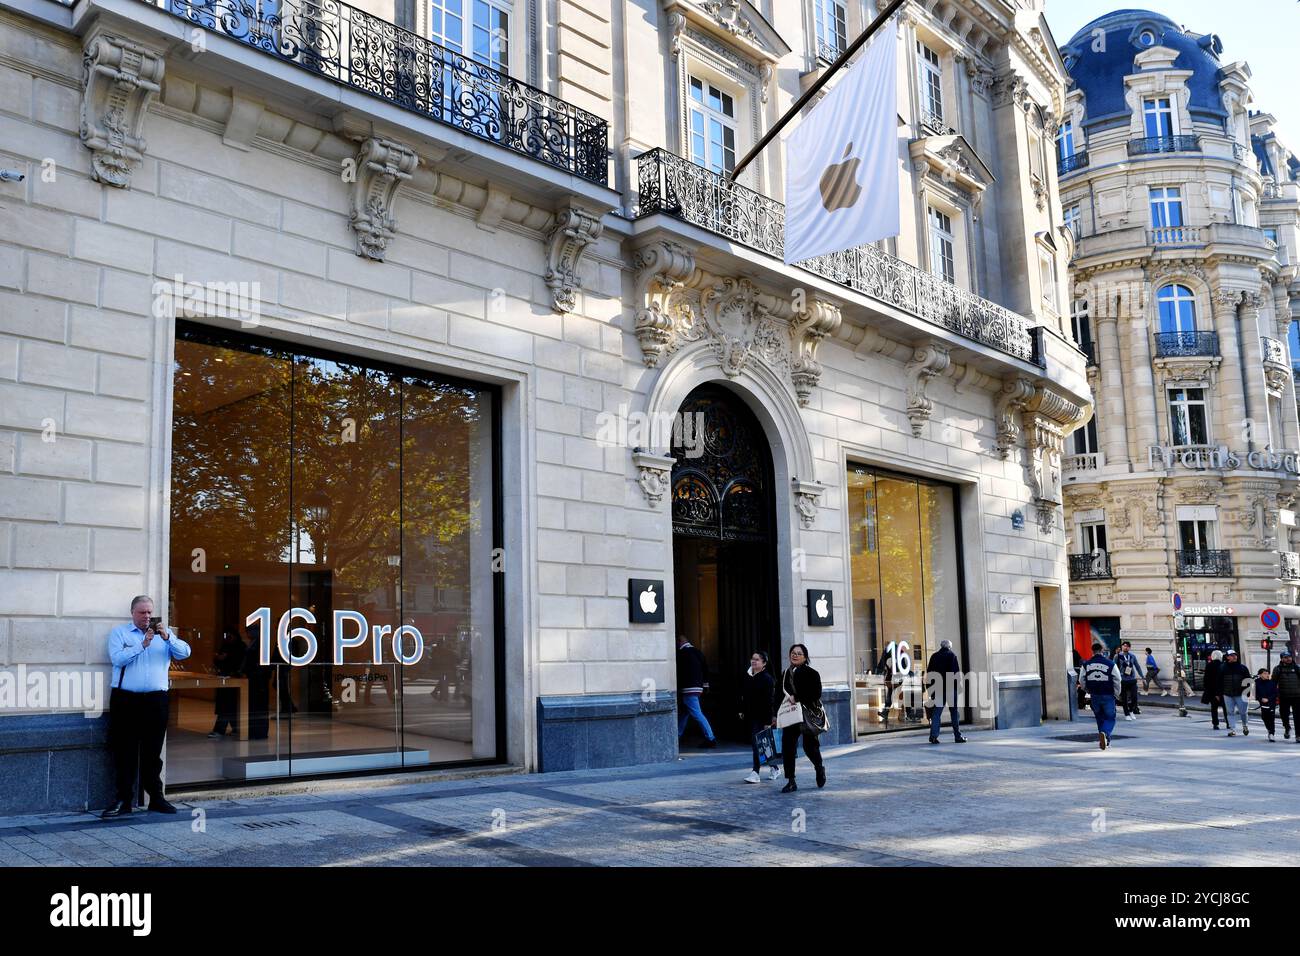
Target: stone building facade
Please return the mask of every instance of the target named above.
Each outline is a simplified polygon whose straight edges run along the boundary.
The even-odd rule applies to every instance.
[[[1051,150],[1065,96],[1063,67],[1038,3],[916,2],[883,36],[899,45],[900,236],[795,268],[781,263],[781,152],[771,148],[731,188],[720,177],[874,13],[869,3],[718,0],[441,0],[356,7],[285,0],[261,13],[223,0],[4,0],[0,5],[0,163],[26,177],[0,186],[0,662],[5,672],[108,675],[105,635],[143,592],[195,651],[174,673],[166,773],[171,789],[257,779],[496,762],[543,770],[667,760],[677,753],[675,635],[688,636],[708,654],[720,734],[751,652],[806,644],[825,685],[835,741],[918,722],[916,671],[945,635],[1000,702],[999,714],[973,699],[969,719],[986,726],[1069,716],[1065,535],[1060,474],[1063,444],[1091,407],[1085,364],[1064,320],[1067,250]],[[102,721],[60,708],[8,706],[0,721],[3,810],[97,806],[107,798]]]
[[[1072,237],[1072,328],[1090,360],[1088,373],[1097,397],[1095,416],[1073,438],[1064,463],[1075,641],[1080,650],[1096,635],[1152,648],[1168,676],[1176,643],[1185,647],[1195,686],[1209,652],[1235,646],[1252,668],[1266,664],[1260,613],[1275,606],[1285,622],[1280,638],[1294,637],[1300,567],[1295,551],[1298,427],[1293,365],[1300,287],[1297,277],[1297,159],[1273,136],[1271,116],[1251,110],[1250,66],[1226,55],[1216,35],[1193,33],[1154,13],[1130,10],[1113,13],[1085,26],[1062,50],[1072,78],[1058,148],[1063,206]],[[1171,603],[1176,592],[1189,613],[1176,617]]]

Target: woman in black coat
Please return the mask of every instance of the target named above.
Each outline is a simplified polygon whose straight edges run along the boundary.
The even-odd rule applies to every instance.
[[[1211,653],[1211,659],[1207,662],[1203,677],[1203,693],[1201,701],[1210,705],[1213,729],[1219,729],[1219,715],[1222,710],[1226,721],[1226,706],[1223,699],[1222,662],[1222,651],[1216,650]]]
[[[750,668],[744,679],[742,695],[742,718],[745,725],[749,727],[753,752],[753,771],[745,780],[749,783],[759,783],[761,766],[757,744],[754,739],[755,735],[771,726],[774,718],[774,704],[775,680],[767,670],[768,656],[764,651],[755,651],[751,657]],[[775,779],[776,771],[773,765],[769,779]]]
[[[805,754],[814,765],[818,788],[825,786],[826,776],[819,745],[818,734],[809,729],[809,721],[825,725],[825,716],[821,701],[822,686],[819,673],[811,667],[807,647],[802,644],[793,644],[789,652],[789,666],[782,676],[778,700],[782,702],[788,699],[802,705],[805,715],[805,722],[782,728],[782,751],[785,777],[787,781],[782,793],[796,791],[795,768],[798,740],[802,736]]]

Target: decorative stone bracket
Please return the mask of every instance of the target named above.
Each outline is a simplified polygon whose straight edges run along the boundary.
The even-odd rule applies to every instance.
[[[396,221],[392,214],[392,205],[398,186],[411,177],[419,162],[418,157],[412,149],[400,143],[371,136],[362,142],[356,160],[356,175],[351,200],[350,223],[356,234],[357,254],[378,261],[383,261],[389,240],[396,235]]]
[[[822,366],[817,360],[817,353],[822,341],[840,326],[843,314],[839,305],[823,299],[812,299],[807,304],[804,312],[796,316],[796,323],[792,326],[793,358],[791,370],[791,379],[798,398],[799,405],[805,407],[810,403],[812,391],[819,383],[822,373]]]
[[[1089,410],[1044,386],[1038,386],[1029,400],[1024,405],[1023,415],[1028,459],[1026,476],[1033,493],[1040,533],[1049,534],[1056,528],[1056,514],[1062,503],[1061,462],[1065,436],[1084,422]]]
[[[635,299],[637,306],[634,330],[642,349],[644,362],[647,367],[655,368],[674,337],[674,322],[668,311],[668,297],[695,273],[695,261],[693,252],[685,246],[666,240],[644,246],[636,250],[633,257],[633,266],[636,271]]]
[[[934,405],[925,392],[930,380],[947,369],[951,361],[950,347],[934,341],[915,349],[912,359],[905,365],[908,378],[907,395],[907,413],[914,437],[920,437],[925,424],[931,417]]]
[[[142,129],[148,103],[159,93],[164,70],[163,55],[129,40],[100,32],[92,35],[83,49],[83,91],[80,122],[80,139],[91,152],[93,175],[98,181],[120,188],[129,188],[132,171],[141,161],[146,150]]]
[[[792,489],[794,496],[794,504],[802,525],[805,529],[810,529],[814,526],[821,494],[826,488],[820,482],[810,481],[805,481],[795,478],[792,482]]]
[[[555,225],[548,239],[548,264],[545,280],[552,293],[554,311],[562,313],[570,312],[575,308],[577,291],[580,287],[579,266],[585,250],[601,236],[604,227],[599,212],[571,204],[558,211]]]
[[[1026,378],[1017,378],[1005,382],[995,405],[996,423],[996,446],[1003,459],[1009,459],[1012,451],[1018,443],[1022,430],[1020,424],[1020,413],[1034,394],[1035,387],[1032,381]]]
[[[671,472],[676,460],[671,456],[663,456],[641,451],[634,451],[632,457],[633,463],[638,471],[638,482],[649,504],[653,507],[657,507],[671,486]]]

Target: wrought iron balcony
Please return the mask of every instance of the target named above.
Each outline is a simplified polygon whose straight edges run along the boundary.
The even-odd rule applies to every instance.
[[[869,244],[838,253],[817,257],[797,264],[803,269],[1016,358],[1044,365],[1041,346],[1035,349],[1030,320],[885,253]],[[664,150],[655,148],[638,157],[639,194],[637,219],[661,212],[780,260],[784,254],[784,205]]]
[[[919,118],[921,126],[928,130],[933,134],[943,136],[956,135],[956,130],[945,122],[944,118],[939,114],[926,109],[921,109]]]
[[[1148,137],[1129,140],[1127,150],[1130,156],[1164,153],[1187,152],[1197,152],[1201,151],[1200,137],[1193,135],[1176,135],[1160,137]]]
[[[1164,332],[1155,334],[1156,350],[1156,357],[1174,357],[1215,356],[1219,355],[1218,333],[1211,331],[1183,331],[1181,332]]]
[[[1290,366],[1286,345],[1280,340],[1266,336],[1260,336],[1262,361],[1282,366]]]
[[[816,44],[817,48],[817,58],[827,64],[832,64],[843,52],[844,48],[837,43],[832,43],[819,39]]]
[[[1058,160],[1058,175],[1064,175],[1089,166],[1089,157],[1086,150],[1082,150],[1066,157],[1060,157]]]
[[[425,117],[604,186],[608,180],[608,123],[595,115],[456,52],[338,0],[281,0],[263,5],[246,0],[140,0],[212,32]]]
[[[1280,579],[1290,581],[1300,581],[1300,553],[1283,551],[1279,552],[1280,562]]]
[[[1149,243],[1157,246],[1168,245],[1186,245],[1199,244],[1201,240],[1201,232],[1199,227],[1185,226],[1172,226],[1156,227],[1149,231]]]
[[[1103,550],[1092,553],[1074,554],[1068,555],[1069,567],[1069,577],[1071,581],[1104,580],[1112,578],[1109,554]]]
[[[1231,577],[1233,572],[1230,552],[1225,550],[1181,550],[1177,552],[1177,575],[1181,577]]]

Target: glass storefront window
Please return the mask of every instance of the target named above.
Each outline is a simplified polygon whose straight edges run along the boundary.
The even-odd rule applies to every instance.
[[[965,666],[961,619],[960,544],[957,531],[955,493],[951,487],[850,465],[848,476],[856,731],[866,733],[925,723],[923,689],[925,664],[943,639],[949,639]]]
[[[172,443],[169,619],[195,651],[173,674],[173,720],[167,750],[169,783],[191,783],[420,766],[498,757],[498,612],[492,560],[495,537],[495,394],[492,390],[340,357],[307,354],[182,323],[176,341]],[[306,609],[315,623],[295,619],[318,643],[312,662],[292,667],[281,658],[275,636],[246,621],[265,607],[273,630],[290,608]],[[334,621],[337,611],[357,612],[369,629],[360,641],[361,618],[343,621],[342,648],[336,662]],[[310,642],[303,635],[288,642],[291,653],[301,655]],[[261,642],[266,639],[270,664],[262,663]]]

